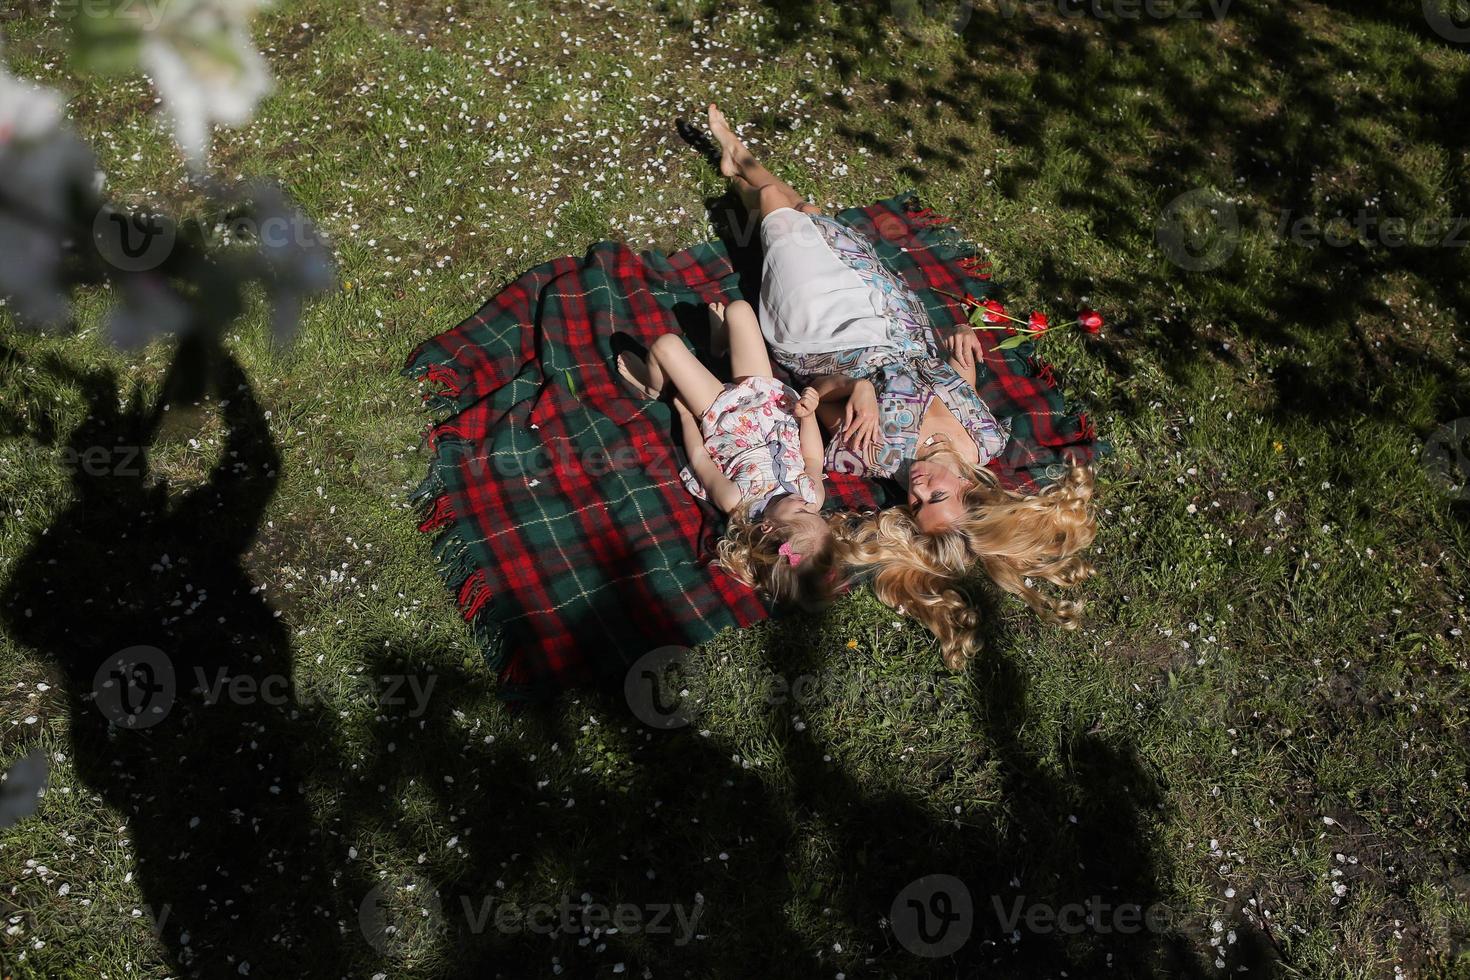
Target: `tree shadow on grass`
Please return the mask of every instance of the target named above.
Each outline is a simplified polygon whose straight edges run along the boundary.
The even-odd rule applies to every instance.
[[[1213,975],[1197,961],[1188,931],[1205,927],[1172,914],[1161,848],[1152,834],[1163,782],[1125,743],[1089,732],[1066,735],[1062,765],[1041,761],[1021,733],[1031,726],[1025,680],[997,633],[974,679],[983,697],[973,746],[993,757],[1001,775],[1000,807],[953,818],[904,790],[882,788],[831,757],[839,753],[796,722],[829,693],[818,679],[803,697],[794,683],[768,689],[792,695],[759,700],[746,722],[748,740],[780,755],[783,771],[772,773],[701,731],[700,711],[727,707],[680,699],[673,686],[663,714],[689,724],[653,732],[617,690],[592,690],[522,711],[510,734],[482,739],[472,712],[484,692],[473,677],[433,672],[438,653],[427,645],[378,656],[366,645],[362,658],[378,676],[414,676],[434,696],[417,706],[386,710],[354,755],[368,761],[343,799],[348,839],[378,839],[403,855],[421,854],[413,884],[435,897],[388,901],[380,885],[363,884],[362,901],[384,906],[359,945],[358,967],[439,976],[524,976],[556,964],[569,976],[655,975],[808,977],[838,970],[899,976],[1075,976],[1184,977]],[[831,677],[832,666],[812,644],[813,620],[797,617],[771,623],[764,667],[788,681]],[[1243,940],[1230,949],[1230,964],[1273,976],[1269,950],[1239,926]],[[938,912],[964,909],[962,942],[931,957],[948,936]],[[876,681],[870,691],[837,685],[851,712],[893,691]],[[387,823],[378,802],[415,799],[410,818]],[[920,754],[937,782],[957,760],[935,759],[949,748]],[[427,931],[435,953],[414,964],[411,939]],[[911,898],[931,914],[927,945]],[[812,946],[813,935],[840,938],[832,949]],[[939,873],[958,879],[965,888],[931,884]]]
[[[340,950],[335,910],[320,889],[322,840],[306,804],[302,759],[320,722],[295,699],[288,634],[241,566],[276,484],[280,460],[251,387],[233,358],[217,347],[185,341],[156,404],[148,407],[136,388],[123,408],[113,372],[80,373],[53,359],[44,370],[82,390],[89,416],[67,438],[65,457],[72,467],[71,502],[13,569],[2,598],[6,630],[55,664],[70,710],[70,757],[85,784],[124,817],[150,925],[169,951],[172,969],[188,975],[332,975]],[[164,426],[198,425],[200,415],[181,399],[196,377],[206,377],[224,428],[221,456],[203,485],[175,491],[150,466],[150,447]],[[99,900],[86,913],[98,917],[128,914]]]
[[[341,795],[344,840],[379,840],[401,855],[421,855],[414,875],[356,882],[366,916],[353,964],[365,970],[415,971],[426,976],[531,976],[556,963],[570,977],[655,975],[806,977],[837,970],[898,976],[1079,976],[1210,977],[1195,959],[1185,930],[1201,926],[1170,915],[1159,848],[1150,834],[1162,780],[1125,745],[1094,734],[1066,736],[1066,773],[1037,759],[1021,734],[1030,725],[1024,678],[1003,648],[993,648],[975,679],[984,697],[974,744],[1001,768],[1001,807],[953,818],[904,791],[873,785],[798,721],[831,692],[857,713],[891,692],[877,680],[824,687],[834,666],[812,647],[813,620],[797,617],[767,626],[766,667],[790,682],[810,676],[809,693],[759,701],[744,723],[749,741],[779,755],[779,772],[745,759],[740,749],[701,734],[700,712],[723,706],[671,699],[663,708],[689,723],[668,732],[651,731],[618,691],[587,691],[523,710],[509,732],[483,739],[474,712],[485,691],[475,677],[435,669],[439,653],[426,644],[382,654],[380,644],[365,645],[362,658],[375,676],[417,676],[414,686],[432,697],[383,708],[365,743],[352,751],[363,763]],[[901,894],[935,910],[935,893],[912,887],[936,873],[957,877],[967,892],[944,892],[970,915],[963,944],[931,959]],[[1273,975],[1249,935],[1234,952],[1256,977]],[[953,765],[928,748],[917,757],[938,782],[954,776]],[[847,952],[811,947],[812,935],[852,938]],[[381,800],[414,801],[393,821],[382,811]],[[1096,918],[1092,927],[1080,918],[1090,901]],[[360,842],[360,861],[373,862],[369,846]]]
[[[1435,33],[1421,4],[1343,0],[1325,5],[1183,4],[1147,8],[1124,4],[1078,5],[1064,16],[1054,4],[902,3],[870,0],[842,5],[823,22],[814,3],[767,3],[777,45],[835,42],[839,74],[858,91],[828,97],[838,113],[870,94],[887,100],[884,112],[907,119],[943,107],[968,125],[985,125],[1017,150],[997,163],[996,186],[1010,198],[1053,187],[1056,208],[1103,240],[1169,259],[1132,262],[1119,274],[1091,268],[1070,276],[1053,267],[1040,277],[1045,292],[1133,299],[1137,308],[1113,312],[1114,328],[1091,349],[1122,377],[1141,355],[1152,354],[1177,384],[1201,361],[1239,369],[1237,337],[1277,351],[1298,373],[1277,383],[1273,413],[1328,428],[1354,417],[1400,418],[1392,396],[1394,385],[1433,385],[1432,412],[1440,421],[1462,415],[1470,399],[1464,360],[1431,351],[1413,315],[1385,301],[1395,289],[1410,291],[1447,310],[1470,308],[1469,226],[1454,227],[1470,215],[1470,184],[1459,170],[1438,175],[1423,162],[1426,152],[1457,160],[1470,143],[1470,65],[1437,56],[1466,49]],[[839,120],[837,130],[878,156],[897,161],[916,182],[957,170],[970,150],[966,141],[910,145]],[[1358,221],[1368,230],[1314,247],[1292,228],[1298,219]],[[1418,231],[1404,244],[1392,244],[1396,220]],[[1066,160],[1067,179],[1043,172],[1052,159]],[[1111,408],[1129,417],[1145,412],[1127,398]],[[1339,355],[1323,363],[1322,340],[1338,343]],[[1175,204],[1188,193],[1211,209]],[[889,60],[895,44],[906,49],[902,65]],[[1120,98],[1148,95],[1120,109]],[[1363,31],[1391,27],[1368,41]]]
[[[1188,932],[1201,926],[1172,914],[1163,882],[1168,872],[1153,833],[1163,793],[1161,776],[1138,758],[1130,745],[1091,733],[1063,734],[1065,760],[1060,767],[1039,760],[1020,733],[1032,728],[1024,676],[1011,658],[1005,638],[993,631],[971,675],[982,702],[972,748],[992,758],[1000,773],[999,805],[956,817],[922,805],[906,792],[877,791],[826,760],[830,749],[788,723],[785,756],[792,769],[796,807],[829,834],[839,892],[832,900],[847,922],[861,924],[891,919],[881,965],[900,975],[1098,976],[1111,971],[1130,978],[1209,976],[1195,958]],[[777,624],[771,667],[787,674],[824,670],[805,632]],[[874,678],[870,697],[944,697],[944,688],[914,677]],[[927,770],[937,784],[953,777],[958,746],[914,752],[912,765]],[[950,927],[969,935],[957,949],[948,949],[942,914],[949,909],[970,914]],[[904,946],[926,926],[933,945]],[[951,875],[965,886],[934,882],[933,875]],[[1251,961],[1260,976],[1265,962],[1258,956]],[[985,623],[1001,622],[987,607]]]
[[[722,748],[692,732],[651,733],[612,692],[587,691],[553,704],[526,705],[510,732],[487,741],[464,718],[484,701],[483,684],[475,678],[435,671],[438,653],[426,644],[375,659],[370,643],[364,657],[379,676],[414,676],[434,694],[420,705],[385,709],[359,754],[367,763],[344,798],[344,813],[360,814],[348,837],[377,837],[403,854],[426,854],[416,878],[436,893],[431,901],[408,902],[399,887],[392,902],[376,884],[362,891],[363,902],[382,901],[386,915],[368,916],[358,954],[361,968],[447,977],[543,975],[556,963],[567,976],[586,977],[639,976],[645,966],[659,975],[722,976],[731,951],[739,951],[742,974],[785,975],[781,959],[799,948],[782,913],[791,891],[782,857],[791,835],[790,824],[756,774],[734,762]],[[409,820],[388,820],[381,799],[416,798]],[[413,963],[415,931],[434,952],[425,963]],[[423,839],[425,834],[454,835],[454,846]],[[593,708],[589,721],[578,727],[584,697]],[[435,911],[426,925],[416,911],[431,903]]]
[[[1035,758],[1018,733],[1028,726],[1024,680],[993,636],[991,676],[977,676],[984,704],[976,739],[1004,771],[1003,813],[958,823],[905,792],[877,787],[829,758],[833,749],[793,722],[801,703],[759,705],[749,738],[774,745],[790,775],[774,778],[692,724],[675,732],[648,731],[618,691],[591,690],[522,711],[511,731],[488,741],[480,729],[486,680],[442,667],[442,650],[429,642],[365,641],[354,660],[367,668],[378,713],[366,730],[345,730],[294,688],[289,635],[254,588],[242,560],[274,488],[279,460],[250,388],[229,356],[214,350],[208,372],[226,430],[222,455],[204,486],[174,491],[154,480],[146,450],[122,468],[120,452],[154,443],[174,381],[150,410],[137,395],[121,410],[114,377],[58,372],[82,389],[92,414],[67,440],[80,461],[99,446],[98,463],[74,472],[74,500],[16,568],[3,596],[7,629],[56,663],[71,706],[72,755],[83,781],[128,818],[139,883],[176,972],[330,977],[366,971],[419,976],[539,976],[554,962],[569,976],[657,974],[804,977],[840,962],[855,973],[873,966],[903,976],[1100,972],[1110,964],[1136,976],[1193,976],[1194,966],[1172,935],[1026,932],[1017,944],[1003,922],[1014,910],[1084,903],[1094,894],[1113,907],[1159,902],[1163,873],[1149,831],[1159,780],[1125,746],[1081,735],[1069,739],[1067,779]],[[914,953],[886,920],[909,884],[936,872],[958,877],[969,890],[973,931],[958,949],[936,960]],[[119,724],[95,678],[119,650],[155,647],[176,682],[171,700],[135,690],[136,725]],[[767,667],[787,677],[823,672],[810,618],[793,618],[771,625]],[[810,948],[811,935],[851,935],[874,963]],[[333,825],[319,826],[307,793],[325,792]]]

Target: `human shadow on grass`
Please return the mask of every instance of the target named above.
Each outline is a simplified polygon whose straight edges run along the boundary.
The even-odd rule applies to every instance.
[[[8,633],[50,661],[70,709],[68,753],[84,785],[123,816],[146,912],[135,929],[153,929],[167,950],[171,970],[183,975],[334,976],[340,948],[335,912],[320,887],[322,842],[306,804],[302,753],[310,750],[317,721],[296,699],[288,633],[256,589],[242,563],[277,483],[280,459],[250,385],[229,353],[197,338],[183,341],[157,400],[148,405],[139,388],[123,389],[111,370],[82,372],[53,357],[41,369],[82,392],[88,417],[67,435],[62,456],[71,470],[70,502],[12,569],[0,604]],[[165,429],[196,431],[211,410],[223,426],[220,457],[200,486],[172,487],[151,463],[153,443]],[[103,929],[101,916],[127,917],[128,911],[99,900],[89,905],[69,937]],[[194,394],[213,396],[202,410],[188,403]]]
[[[44,368],[83,393],[89,417],[65,439],[75,469],[70,503],[15,567],[2,595],[6,629],[52,662],[70,708],[70,756],[85,786],[126,817],[146,915],[135,928],[153,927],[178,975],[335,977],[410,970],[421,975],[540,976],[557,956],[569,976],[612,976],[617,961],[719,977],[723,952],[757,947],[748,961],[776,977],[799,946],[783,919],[791,888],[781,859],[791,826],[759,778],[697,734],[670,739],[644,729],[621,708],[606,719],[608,753],[600,754],[598,736],[570,727],[576,696],[521,711],[514,736],[488,743],[473,730],[492,683],[486,676],[445,669],[440,646],[394,637],[367,640],[357,654],[376,713],[365,732],[343,722],[293,681],[290,635],[253,584],[245,560],[278,479],[280,459],[253,393],[233,359],[220,349],[193,349],[194,358],[181,356],[153,404],[135,390],[120,409],[118,380],[109,372],[82,373],[54,360]],[[200,371],[224,429],[220,459],[201,486],[172,487],[157,473],[152,450],[163,429],[195,431],[202,416],[177,396]],[[589,762],[549,782],[538,763],[574,749]],[[582,926],[605,907],[619,931]],[[323,827],[307,802],[309,791],[334,817]],[[89,915],[125,915],[96,903]]]

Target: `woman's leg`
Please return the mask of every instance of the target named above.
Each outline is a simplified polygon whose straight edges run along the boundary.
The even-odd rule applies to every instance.
[[[739,300],[726,307],[710,304],[711,326],[718,327],[717,321],[722,320],[728,337],[732,376],[737,379],[748,377],[773,377],[773,371],[766,346],[755,311],[747,301]]]
[[[712,103],[709,107],[709,126],[722,151],[720,170],[736,187],[746,208],[762,218],[772,211],[785,207],[817,214],[820,210],[809,204],[788,184],[776,177],[760,163],[733,131],[724,114]]]

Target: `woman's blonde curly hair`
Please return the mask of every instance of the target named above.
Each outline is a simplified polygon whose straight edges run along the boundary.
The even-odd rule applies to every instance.
[[[853,570],[870,569],[874,592],[884,604],[923,623],[939,640],[946,665],[959,670],[979,648],[978,614],[958,587],[978,563],[997,585],[1024,600],[1044,621],[1074,630],[1080,622],[1081,601],[1053,600],[1026,581],[1045,580],[1062,587],[1076,586],[1094,572],[1082,553],[1095,538],[1094,477],[1090,467],[1072,467],[1064,478],[1036,495],[1025,496],[1002,488],[992,471],[972,466],[946,446],[926,452],[920,459],[943,459],[972,484],[964,494],[965,514],[943,531],[921,532],[907,508],[897,507],[867,515],[857,526],[838,532],[842,560]]]
[[[846,585],[839,562],[839,552],[836,537],[829,532],[813,553],[804,553],[798,565],[792,566],[788,558],[780,553],[780,546],[790,539],[789,531],[781,525],[771,525],[759,517],[751,517],[749,504],[744,504],[729,515],[727,532],[719,542],[717,564],[736,579],[760,592],[777,607],[797,607],[810,612],[819,612],[831,603]],[[841,523],[842,515],[822,515],[829,529]]]

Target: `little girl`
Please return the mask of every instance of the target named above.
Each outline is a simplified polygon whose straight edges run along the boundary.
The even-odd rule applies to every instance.
[[[818,393],[809,387],[800,395],[774,378],[755,310],[742,300],[725,307],[714,303],[709,308],[713,336],[727,336],[735,381],[726,385],[717,379],[673,333],[661,336],[650,347],[647,361],[626,353],[618,357],[619,372],[643,397],[658,399],[672,383],[690,467],[682,475],[690,491],[731,516],[727,536],[719,543],[719,564],[739,580],[759,590],[777,605],[795,605],[814,611],[831,601],[839,587],[832,527],[820,514],[825,497],[823,470],[824,446],[814,412],[818,403]]]

